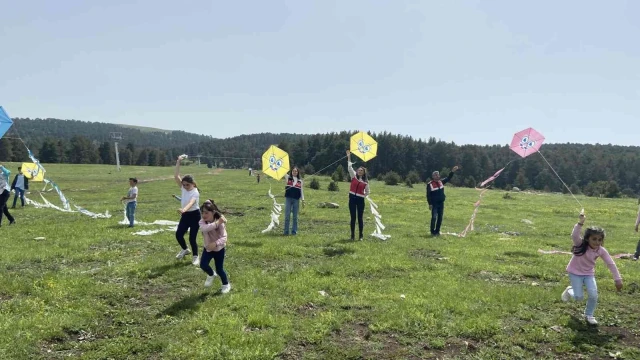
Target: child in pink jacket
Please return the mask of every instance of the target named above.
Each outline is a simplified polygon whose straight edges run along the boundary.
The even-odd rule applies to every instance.
[[[580,214],[579,221],[574,227],[572,234],[573,246],[572,250],[573,254],[572,258],[566,269],[569,275],[571,285],[566,288],[561,297],[564,302],[568,301],[572,298],[579,301],[584,300],[583,291],[583,283],[586,288],[588,296],[586,309],[584,315],[588,323],[595,326],[597,322],[594,316],[594,312],[597,305],[598,295],[595,277],[595,263],[598,257],[601,257],[609,269],[613,276],[616,288],[619,292],[622,289],[623,283],[619,272],[613,260],[606,249],[602,246],[604,243],[605,233],[603,229],[595,227],[591,227],[587,228],[582,239],[580,235],[585,219],[584,214]]]
[[[231,288],[226,273],[223,268],[226,242],[227,243],[226,220],[213,201],[210,199],[203,203],[200,210],[202,215],[199,226],[204,238],[204,247],[200,262],[200,267],[208,275],[205,282],[205,287],[211,286],[216,275],[220,276],[222,283],[221,293],[228,293]],[[214,272],[210,265],[212,259],[214,260],[216,272]]]

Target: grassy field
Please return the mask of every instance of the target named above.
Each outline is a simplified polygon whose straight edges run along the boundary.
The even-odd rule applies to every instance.
[[[46,165],[49,177],[58,183],[71,202],[95,212],[111,211],[112,219],[92,219],[80,214],[30,207],[12,210],[18,224],[0,228],[0,359],[14,359],[314,359],[640,359],[640,263],[625,259],[616,260],[626,286],[619,294],[604,262],[598,261],[599,304],[595,315],[601,325],[588,327],[581,316],[585,303],[563,303],[559,297],[569,281],[564,270],[571,256],[539,254],[537,249],[570,251],[570,232],[577,219],[577,203],[568,195],[512,193],[512,199],[503,199],[504,192],[492,191],[485,194],[473,231],[465,239],[453,236],[429,237],[424,185],[392,187],[373,181],[370,188],[391,238],[385,242],[367,235],[364,242],[349,242],[348,183],[341,183],[339,193],[326,191],[328,179],[321,178],[322,190],[306,189],[307,206],[301,211],[298,236],[281,237],[281,227],[272,233],[260,233],[269,223],[271,200],[266,196],[270,182],[264,178],[260,184],[245,171],[184,167],[184,171],[195,175],[204,198],[212,197],[227,212],[229,240],[225,265],[233,288],[229,294],[219,295],[219,277],[210,290],[203,287],[206,275],[187,260],[174,260],[179,248],[172,231],[141,237],[119,223],[124,217],[119,198],[127,193],[127,177],[138,176],[140,193],[137,215],[138,221],[177,220],[178,202],[170,196],[179,193],[170,168],[124,167],[118,173],[113,166]],[[581,197],[590,223],[607,229],[606,248],[613,254],[633,252],[638,236],[633,230],[637,207],[634,199],[612,200]],[[465,228],[479,194],[475,189],[448,188],[443,232],[460,232]],[[368,207],[365,214],[365,233],[374,231]],[[274,192],[282,202],[283,183],[272,181]],[[338,202],[340,209],[318,208],[318,202]],[[36,189],[42,184],[32,184],[30,198],[41,201]],[[44,196],[56,205],[59,201],[51,191]],[[135,231],[157,227],[140,225]]]

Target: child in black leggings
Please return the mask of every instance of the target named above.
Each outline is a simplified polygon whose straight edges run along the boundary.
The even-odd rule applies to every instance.
[[[355,240],[355,232],[356,212],[359,228],[359,240],[363,241],[363,216],[365,204],[365,197],[369,195],[369,186],[367,177],[366,168],[362,167],[357,168],[357,172],[353,169],[349,150],[347,150],[348,170],[351,180],[349,195],[349,207],[351,218],[350,226],[351,232],[351,240]]]
[[[199,192],[196,183],[191,175],[180,176],[180,162],[184,157],[179,156],[176,165],[174,178],[182,192],[181,199],[181,208],[177,211],[182,215],[178,225],[176,233],[176,238],[182,250],[175,257],[179,260],[191,252],[187,247],[184,236],[189,229],[189,240],[192,250],[193,256],[192,261],[193,265],[199,266],[199,261],[197,243],[197,238],[201,216],[199,205]]]

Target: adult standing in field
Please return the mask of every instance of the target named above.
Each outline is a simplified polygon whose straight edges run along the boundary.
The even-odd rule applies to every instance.
[[[351,219],[350,223],[351,237],[352,242],[355,238],[355,229],[356,213],[359,227],[359,240],[363,241],[363,216],[365,204],[365,199],[369,194],[370,191],[367,177],[366,168],[361,166],[355,171],[353,170],[349,149],[346,152],[348,163],[348,171],[351,178],[351,181],[349,193],[349,207]]]
[[[7,203],[10,198],[10,188],[9,183],[10,175],[10,171],[0,164],[0,225],[1,227],[2,223],[3,213],[5,217],[6,216],[10,223],[10,225],[15,223],[15,219],[13,217],[10,213],[8,209]]]
[[[431,236],[439,236],[442,220],[443,220],[444,204],[446,198],[444,189],[444,185],[450,181],[454,174],[458,170],[458,166],[455,166],[446,178],[441,179],[439,171],[434,171],[432,174],[432,180],[426,184],[426,192],[427,202],[432,213],[430,227]]]
[[[181,207],[178,211],[181,215],[176,234],[176,238],[182,250],[176,255],[176,259],[180,260],[191,251],[193,255],[192,260],[193,265],[199,266],[199,260],[197,242],[197,238],[199,230],[199,222],[201,219],[201,214],[199,206],[199,191],[196,183],[192,175],[180,176],[180,166],[183,156],[179,156],[176,164],[174,178],[181,190]],[[187,248],[184,236],[189,229],[189,240],[192,251]]]
[[[299,203],[300,201],[304,202],[303,182],[298,168],[294,166],[289,173],[285,175],[285,213],[284,234],[285,236],[289,235],[290,214],[293,213],[293,222],[291,230],[292,235],[297,235],[297,227],[299,207]]]

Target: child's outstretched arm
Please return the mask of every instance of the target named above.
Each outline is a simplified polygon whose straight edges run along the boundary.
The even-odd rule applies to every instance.
[[[607,250],[601,247],[601,256],[603,260],[609,269],[614,279],[615,285],[617,290],[620,291],[623,285],[621,276],[617,267],[614,261],[611,257]]]
[[[353,168],[350,155],[351,154],[349,150],[346,151],[346,152],[348,164],[348,172],[350,176],[350,179],[352,179],[357,176],[356,175],[355,171]]]
[[[579,246],[581,245],[583,240],[581,237],[581,233],[582,227],[586,218],[584,214],[580,214],[579,218],[579,222],[575,224],[573,230],[572,234],[572,238],[574,246]]]
[[[180,157],[178,157],[175,168],[174,174],[174,178],[179,187],[182,188],[182,179],[180,175],[180,165],[182,158]]]

